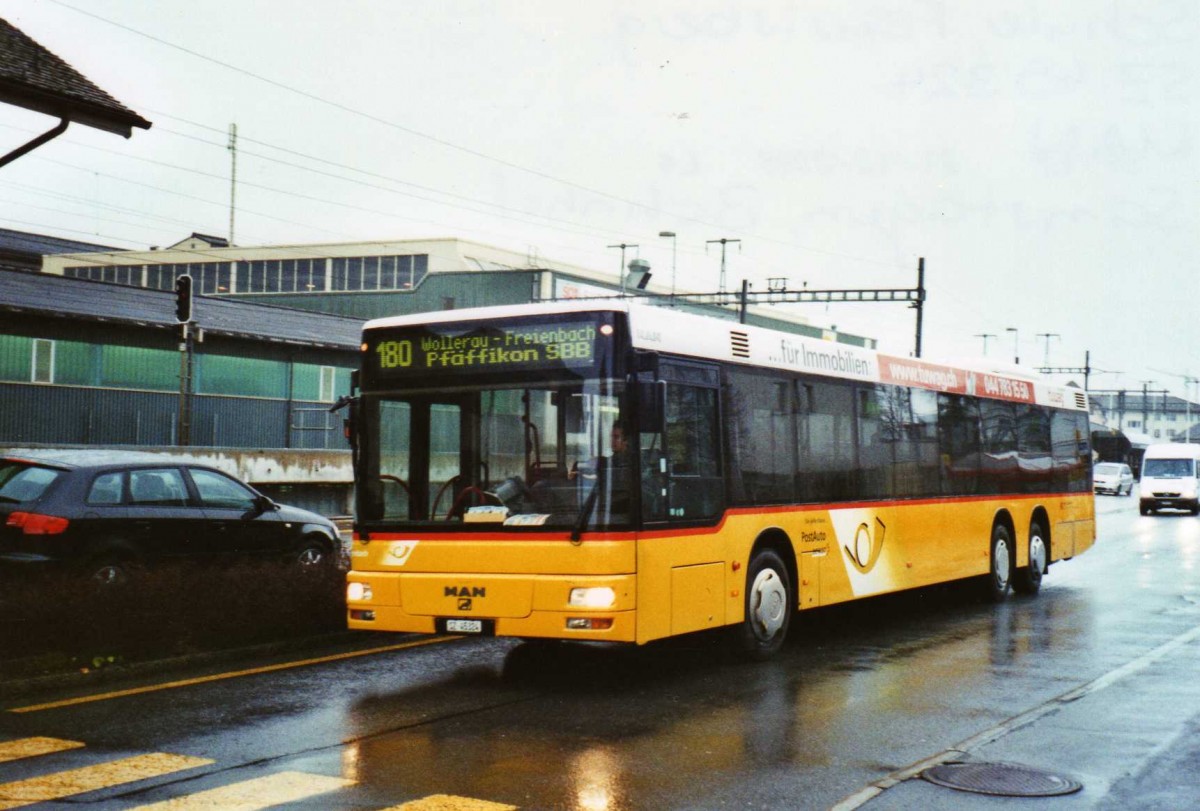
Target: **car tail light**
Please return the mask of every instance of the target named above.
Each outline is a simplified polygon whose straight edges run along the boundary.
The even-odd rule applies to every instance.
[[[69,525],[69,520],[65,518],[34,513],[17,511],[10,514],[6,522],[7,526],[21,529],[25,535],[54,535],[63,533]]]

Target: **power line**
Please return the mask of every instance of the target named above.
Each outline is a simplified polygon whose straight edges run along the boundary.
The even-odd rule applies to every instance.
[[[552,223],[560,223],[587,230],[595,234],[605,233],[605,229],[599,229],[592,225],[550,216],[436,188],[348,165],[263,141],[239,135],[239,140],[264,146],[290,155],[388,182],[421,190],[430,193],[540,219]],[[241,149],[240,154],[307,172],[388,192],[408,196],[418,200],[449,206],[453,204],[399,191],[372,183],[355,180],[258,153]],[[215,142],[167,128],[159,127],[160,131],[215,147],[220,146]],[[156,115],[168,117],[204,129],[217,130],[206,125],[157,111],[149,111]],[[482,212],[475,209],[466,208],[465,210],[495,216],[492,212]],[[607,230],[608,235],[619,233],[615,230]]]
[[[644,203],[597,189],[470,148],[326,98],[215,58],[72,5],[61,0],[52,0],[57,5],[194,57],[307,99],[459,152],[546,180],[663,216],[710,228],[727,229],[727,226],[676,213],[667,212]],[[883,265],[899,269],[900,265],[817,249],[758,234],[746,234],[756,239],[808,252],[832,256],[852,261]]]
[[[343,182],[374,189],[431,204],[459,209],[482,215],[496,217],[539,226],[545,224],[535,222],[511,215],[477,209],[390,188],[372,183],[368,183],[256,153],[239,150],[239,155],[250,156],[296,169]],[[87,149],[114,155],[124,159],[148,164],[226,182],[226,176],[220,174],[175,163],[123,153],[109,148],[80,143],[74,145]],[[332,200],[325,197],[318,197],[262,184],[257,184],[243,180],[240,185],[308,201],[314,201],[330,205],[348,207],[357,210],[382,216],[396,217],[395,212],[357,206]],[[618,231],[606,232],[581,223],[577,223],[528,212],[528,215],[549,221],[572,225],[583,230],[572,230],[551,225],[549,227],[579,236],[610,236]],[[336,233],[316,226],[254,212],[248,209],[241,208],[242,213],[250,213],[307,228],[314,228],[332,233]],[[185,134],[164,130],[171,134],[223,149],[228,147]],[[76,169],[95,173],[93,170],[40,156],[34,158]],[[483,205],[491,205],[506,211],[518,211],[506,207],[477,200]],[[383,176],[379,176],[397,183],[408,185],[414,185]],[[458,196],[431,189],[435,193],[446,194],[450,196]],[[153,186],[147,187],[173,193]],[[444,225],[449,228],[456,227],[449,224]],[[109,177],[113,176],[97,173]],[[215,201],[204,200],[210,203]]]

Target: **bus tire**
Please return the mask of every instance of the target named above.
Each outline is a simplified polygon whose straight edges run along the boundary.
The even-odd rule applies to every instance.
[[[1020,569],[1016,572],[1013,583],[1013,589],[1018,593],[1030,595],[1036,595],[1040,588],[1048,557],[1048,548],[1043,530],[1038,522],[1034,521],[1030,524],[1028,547],[1028,566]]]
[[[779,651],[787,634],[793,609],[793,590],[787,567],[778,553],[771,549],[762,549],[754,555],[747,572],[745,600],[745,617],[736,630],[736,638],[740,652],[747,658],[757,661],[768,659]]]
[[[999,602],[1005,599],[1011,585],[1012,577],[1012,562],[1014,558],[1014,546],[1011,533],[1005,524],[997,522],[992,529],[990,548],[990,567],[985,582],[985,595],[991,602]]]

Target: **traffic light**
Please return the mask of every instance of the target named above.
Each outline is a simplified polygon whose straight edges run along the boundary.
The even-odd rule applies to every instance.
[[[175,282],[176,304],[176,318],[179,323],[188,323],[192,317],[193,293],[193,278],[189,275],[185,274],[178,277]]]

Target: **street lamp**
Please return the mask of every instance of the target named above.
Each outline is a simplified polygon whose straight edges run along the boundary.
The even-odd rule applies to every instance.
[[[977,334],[973,337],[978,337],[983,339],[983,355],[986,357],[988,353],[987,351],[988,345],[988,339],[998,337],[994,334],[984,333],[982,334]]]
[[[1011,327],[1005,328],[1006,332],[1012,332],[1014,336],[1014,364],[1019,366],[1019,333],[1017,328]]]
[[[671,238],[672,242],[672,270],[671,297],[673,300],[676,290],[676,274],[677,242],[677,236],[675,232],[671,231],[659,231],[659,238]]]

